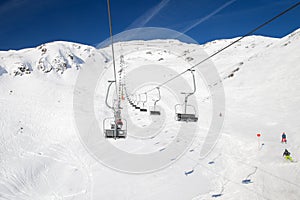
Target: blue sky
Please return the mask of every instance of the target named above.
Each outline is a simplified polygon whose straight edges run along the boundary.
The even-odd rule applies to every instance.
[[[298,0],[111,0],[111,7],[113,22],[113,32],[116,34],[131,28],[146,27],[161,27],[173,29],[177,31],[182,32],[191,37],[200,43],[204,43],[216,39],[237,37],[246,33],[257,26],[290,6],[298,2]],[[106,0],[19,0],[0,0],[0,50],[17,49],[29,47],[34,47],[44,43],[58,40],[71,41],[95,46],[105,39],[109,37],[107,10]],[[277,37],[281,37],[300,27],[300,6],[259,31],[255,34]]]

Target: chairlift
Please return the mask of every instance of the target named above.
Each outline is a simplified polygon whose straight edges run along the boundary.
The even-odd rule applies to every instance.
[[[130,99],[127,93],[126,94],[126,98],[130,105],[133,106],[133,101],[132,103],[131,97]],[[126,91],[126,90],[125,89],[125,91]]]
[[[147,93],[144,93],[146,97],[145,100],[146,101],[140,101],[142,102],[142,106],[144,107],[140,108],[141,113],[142,112],[147,112],[147,109],[145,108],[145,104],[147,101]],[[140,98],[140,95],[139,96]]]
[[[138,105],[139,101],[137,99],[137,95],[135,95],[135,98],[133,104],[134,108],[139,110],[140,108]]]
[[[105,131],[105,138],[112,138],[117,139],[122,138],[126,138],[127,134],[127,122],[124,118],[123,120],[119,119],[116,121],[114,117],[110,117],[112,118],[105,118],[103,122],[103,126]]]
[[[134,104],[134,108],[138,110],[140,110],[140,107],[135,105]]]
[[[185,99],[184,104],[179,104],[175,105],[175,117],[176,121],[191,122],[196,122],[198,121],[198,117],[196,115],[196,110],[194,106],[188,104],[188,98],[196,92],[196,86],[194,74],[194,70],[188,70],[192,73],[194,89],[193,92],[187,93],[184,92],[180,93],[185,95]],[[192,112],[188,113],[187,111],[187,108],[192,108]],[[183,108],[184,112],[179,112],[180,108]]]
[[[134,105],[134,108],[140,110],[140,107],[138,105]]]
[[[135,108],[135,105],[131,99],[127,97],[129,102],[131,106]]]
[[[109,0],[107,1],[108,7],[108,9],[110,33],[111,42],[112,54],[113,61],[114,73],[115,80],[113,81],[108,81],[109,83],[108,90],[107,88],[106,101],[105,99],[106,106],[112,110],[114,114],[114,118],[107,118],[103,120],[103,126],[105,137],[106,138],[112,138],[116,139],[121,138],[126,138],[127,132],[127,124],[126,120],[122,120],[121,115],[121,111],[120,102],[121,100],[118,95],[117,84],[116,79],[116,75],[115,60],[114,55],[112,27],[111,18],[110,6],[110,2]],[[109,93],[111,86],[114,82],[115,83],[116,89],[116,94],[117,101],[114,101],[112,106],[111,107],[108,103],[108,99]],[[119,85],[119,92],[121,89],[122,85]],[[115,102],[117,102],[116,106]],[[121,77],[121,72],[120,75]]]
[[[105,102],[107,107],[114,111],[114,117],[109,118],[105,118],[103,121],[103,126],[105,137],[106,138],[112,138],[117,139],[122,138],[126,138],[127,134],[127,124],[126,120],[122,119],[121,116],[121,110],[120,105],[117,105],[117,108],[108,104],[108,98],[110,89],[112,84],[116,82],[114,81],[109,81],[110,84],[109,85],[107,91],[106,98]]]
[[[140,108],[140,111],[143,112],[147,112],[147,109],[145,108]]]
[[[159,115],[162,113],[160,111],[156,109],[156,104],[159,100],[160,101],[161,98],[159,86],[158,88],[157,86],[159,98],[156,100],[154,102],[153,110],[150,109],[150,115]]]

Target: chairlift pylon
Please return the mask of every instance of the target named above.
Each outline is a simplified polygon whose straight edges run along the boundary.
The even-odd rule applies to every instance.
[[[157,87],[158,91],[158,96],[160,97],[156,100],[154,102],[153,110],[150,109],[150,115],[159,115],[162,113],[160,111],[156,109],[156,106],[157,102],[161,100],[160,90],[159,87]]]
[[[194,88],[193,92],[188,93],[184,92],[180,93],[185,95],[185,99],[183,104],[179,104],[175,105],[175,117],[176,121],[192,122],[196,122],[198,121],[198,117],[196,115],[196,110],[194,106],[188,104],[188,98],[196,92],[196,86],[194,74],[194,70],[188,70],[191,72],[193,79],[193,84]],[[188,113],[187,110],[188,107],[192,108],[193,112],[194,113]],[[179,107],[183,107],[184,112],[179,112]]]

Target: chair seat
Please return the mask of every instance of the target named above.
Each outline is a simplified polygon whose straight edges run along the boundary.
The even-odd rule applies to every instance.
[[[150,115],[160,115],[161,114],[160,111],[150,111]]]
[[[176,119],[178,121],[192,122],[196,122],[198,121],[198,117],[195,116],[195,114],[189,114],[177,113],[176,116],[177,114]]]
[[[110,129],[106,129],[105,132],[105,137],[108,138],[126,138],[127,131],[125,130],[120,130],[116,129],[118,130]],[[116,135],[115,133],[116,131]]]

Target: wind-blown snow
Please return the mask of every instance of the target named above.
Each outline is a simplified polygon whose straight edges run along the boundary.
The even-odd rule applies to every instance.
[[[299,120],[300,84],[299,76],[300,72],[300,28],[292,33],[280,39],[257,36],[249,36],[212,59],[219,72],[221,80],[216,80],[216,84],[221,81],[224,85],[226,100],[226,110],[222,133],[215,149],[203,162],[199,162],[199,148],[196,143],[192,145],[189,151],[174,164],[163,170],[148,174],[134,175],[117,172],[102,165],[92,158],[80,142],[76,130],[73,118],[73,107],[72,103],[74,84],[79,71],[86,66],[86,60],[96,55],[102,59],[99,65],[109,67],[111,60],[109,49],[98,49],[85,45],[67,42],[51,42],[35,48],[13,51],[0,51],[0,199],[18,200],[65,199],[107,199],[111,200],[130,199],[163,199],[181,200],[192,199],[279,199],[297,200],[300,196],[300,162],[289,163],[281,155],[286,147],[292,154],[295,161],[299,160],[300,152]],[[186,61],[196,59],[203,48],[209,55],[235,40],[233,39],[213,41],[203,45],[185,44],[173,40],[133,41],[122,43],[135,50],[144,45],[179,49]],[[151,141],[135,141],[130,138],[123,148],[133,152],[162,151],[172,136],[172,124],[165,124],[170,129],[169,134],[163,134]],[[167,54],[144,51],[140,54],[131,54],[127,63],[132,65],[147,62],[158,62],[168,64],[173,58]],[[147,124],[147,116],[130,110],[134,119]],[[281,132],[287,132],[288,144],[280,144]],[[204,110],[198,114],[205,118],[208,111]],[[166,115],[173,115],[173,110],[165,109]],[[262,134],[259,145],[256,136],[257,132]],[[248,178],[251,182],[245,185],[241,182]],[[165,104],[176,101],[165,99]],[[116,51],[120,51],[120,45],[116,44]],[[103,93],[98,98],[103,98]]]

